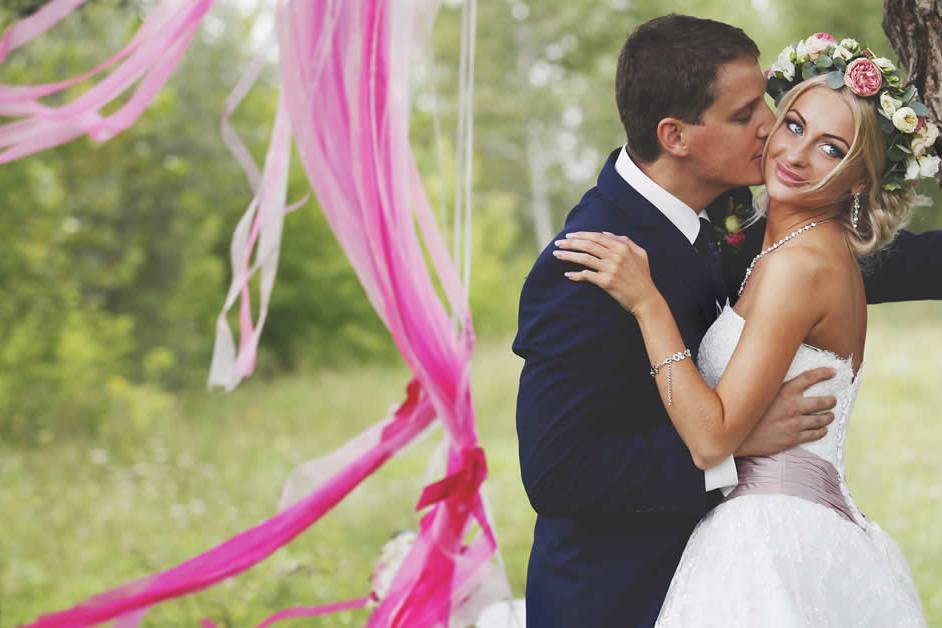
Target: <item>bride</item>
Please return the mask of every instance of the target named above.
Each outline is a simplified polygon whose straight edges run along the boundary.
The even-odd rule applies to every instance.
[[[599,285],[637,318],[665,407],[698,467],[707,469],[732,454],[748,435],[784,381],[811,367],[834,367],[839,375],[810,389],[808,394],[830,394],[838,398],[834,426],[823,439],[769,457],[736,459],[740,485],[698,524],[683,554],[656,625],[663,627],[722,626],[807,626],[902,627],[926,625],[908,565],[892,539],[860,513],[850,496],[844,475],[844,451],[848,422],[860,384],[868,314],[859,260],[887,245],[908,217],[915,178],[934,175],[939,163],[931,148],[939,134],[911,89],[907,91],[892,65],[849,39],[821,51],[833,65],[832,72],[801,81],[802,50],[788,47],[772,70],[769,93],[782,98],[763,156],[765,192],[755,204],[768,218],[764,247],[747,271],[735,307],[727,305],[704,338],[694,366],[667,304],[652,281],[645,251],[622,235],[577,232],[559,243],[558,257],[587,267],[566,276]]]

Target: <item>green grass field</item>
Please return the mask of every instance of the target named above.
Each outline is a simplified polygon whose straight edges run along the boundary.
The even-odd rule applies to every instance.
[[[273,382],[250,381],[233,394],[207,393],[181,399],[149,424],[114,420],[94,443],[58,435],[40,450],[21,451],[0,443],[0,626],[14,626],[118,584],[173,565],[272,515],[285,477],[296,464],[329,451],[382,417],[390,405],[400,402],[408,375],[403,368],[365,367],[354,371],[279,378]],[[942,389],[937,385],[942,365],[942,307],[932,304],[873,307],[862,394],[849,439],[848,474],[858,505],[900,543],[917,579],[930,626],[942,626],[942,437]],[[294,605],[324,603],[366,594],[373,559],[392,531],[416,526],[413,509],[439,430],[389,464],[312,529],[250,572],[208,591],[151,609],[145,626],[195,626],[204,615],[227,626],[251,626],[272,611]],[[514,428],[514,400],[520,363],[505,340],[481,342],[474,365],[475,405],[491,472],[486,488],[514,592],[522,594],[533,516],[519,481]],[[351,612],[319,621],[295,621],[296,625],[329,626],[363,624],[364,612]]]

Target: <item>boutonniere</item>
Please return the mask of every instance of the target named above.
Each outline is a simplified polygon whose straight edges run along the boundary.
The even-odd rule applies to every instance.
[[[724,217],[721,224],[713,224],[721,249],[735,253],[741,250],[745,240],[744,226],[752,211],[752,198],[748,188],[731,191],[725,198],[720,201],[725,207]]]

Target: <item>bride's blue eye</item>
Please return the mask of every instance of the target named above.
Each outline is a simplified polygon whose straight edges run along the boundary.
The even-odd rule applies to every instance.
[[[786,124],[788,129],[794,134],[799,136],[803,135],[803,128],[799,122],[793,121],[787,121]]]
[[[843,159],[844,155],[842,151],[832,144],[825,144],[823,147],[824,152],[829,156],[838,159]]]

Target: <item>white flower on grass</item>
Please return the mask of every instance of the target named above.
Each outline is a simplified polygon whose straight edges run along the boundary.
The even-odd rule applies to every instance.
[[[891,119],[902,104],[902,101],[895,99],[886,90],[880,94],[880,102],[883,112]]]
[[[901,131],[908,134],[914,133],[919,123],[919,118],[913,109],[909,107],[901,107],[892,115],[892,120],[896,128]]]
[[[897,68],[893,62],[886,58],[881,57],[877,57],[872,60],[880,69],[883,73],[887,73],[895,71]]]
[[[383,546],[380,558],[376,564],[371,579],[371,592],[369,606],[378,606],[388,593],[396,575],[412,548],[418,537],[416,533],[409,531],[403,531],[398,533]]]

